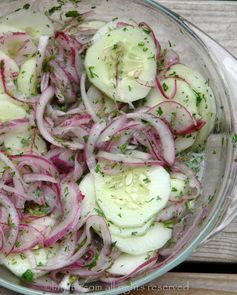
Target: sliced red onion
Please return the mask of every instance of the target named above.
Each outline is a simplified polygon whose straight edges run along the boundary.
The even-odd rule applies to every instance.
[[[37,245],[41,244],[42,245],[44,238],[44,237],[41,232],[39,232],[36,228],[29,224],[21,224],[19,227],[19,231],[16,243],[15,244],[14,249],[10,252],[15,253],[21,253],[33,248]]]
[[[24,195],[24,182],[18,170],[10,159],[1,152],[0,153],[0,161],[2,162],[8,167],[12,170],[13,174],[13,182],[15,187],[21,195],[23,193]]]
[[[173,50],[172,49],[168,49],[165,54],[164,64],[166,69],[168,69],[172,66],[177,64],[180,63],[180,59],[178,54]]]
[[[48,45],[49,40],[49,36],[45,35],[42,35],[41,37],[40,35],[38,49],[37,54],[36,71],[37,78],[39,76],[41,76],[41,74],[43,62],[45,58],[46,53],[46,49]]]
[[[0,193],[0,203],[5,209],[7,213],[8,217],[9,232],[5,235],[4,252],[7,254],[9,254],[12,250],[17,240],[18,235],[19,231],[19,217],[14,205],[7,196],[2,193]]]
[[[29,154],[27,153],[25,154],[13,156],[11,157],[13,161],[17,163],[19,167],[28,166],[30,166],[32,170],[36,173],[45,172],[43,173],[48,174],[52,176],[56,179],[60,178],[59,177],[59,175],[58,171],[51,161],[46,158],[46,157],[34,154]]]
[[[28,183],[40,181],[54,183],[58,183],[58,179],[57,181],[54,177],[46,175],[33,173],[31,174],[25,174],[23,177],[24,182]]]
[[[66,141],[62,143],[61,143],[54,138],[49,132],[45,125],[44,120],[44,115],[47,104],[49,103],[54,96],[54,92],[55,92],[54,88],[50,86],[43,92],[41,96],[37,105],[36,115],[37,125],[42,136],[49,142],[56,146],[63,148],[67,147],[74,150],[81,149],[85,148],[83,147],[85,146],[80,143],[68,142]]]
[[[203,207],[197,214],[192,224],[186,231],[180,240],[171,248],[165,248],[159,251],[159,253],[163,256],[167,256],[172,255],[173,258],[186,244],[187,244],[197,228],[201,221],[204,217],[206,213],[206,211]]]
[[[49,86],[50,77],[50,73],[44,73],[42,76],[41,83],[41,87],[40,85],[41,91],[42,92],[44,92]]]
[[[2,34],[0,37],[0,50],[4,52],[5,52],[8,56],[10,52],[11,57],[18,65],[22,65],[27,59],[34,55],[36,51],[36,47],[32,41],[31,36],[23,32],[7,32],[9,33]]]
[[[164,98],[171,100],[174,98],[177,92],[177,81],[176,79],[172,79],[174,80],[174,86],[172,94],[169,97],[164,90],[160,80],[159,77],[156,77],[156,84],[161,93]]]
[[[129,118],[146,121],[148,123],[152,126],[153,126],[159,136],[161,144],[162,151],[162,155],[164,159],[168,164],[172,166],[174,164],[175,160],[175,148],[173,136],[170,130],[166,124],[160,119],[150,114],[138,113],[131,113],[133,114],[128,114],[127,117]]]
[[[133,271],[129,274],[125,276],[120,276],[104,277],[100,278],[100,281],[109,284],[118,284],[124,282],[124,281],[134,277],[139,274],[147,270],[153,266],[154,266],[158,259],[158,256],[156,255],[145,262],[143,263]]]
[[[164,162],[155,160],[147,160],[139,158],[133,158],[129,155],[121,154],[114,154],[106,152],[101,151],[97,154],[96,158],[106,160],[111,162],[128,164],[130,166],[135,166],[133,167],[140,166],[144,166],[159,165],[164,166]]]
[[[86,80],[86,73],[83,73],[81,77],[81,79],[80,86],[82,99],[86,108],[87,111],[91,116],[96,123],[97,121],[98,123],[99,119],[94,110],[94,108],[89,99],[87,95],[85,86]]]
[[[89,217],[88,218],[86,224],[86,230],[81,236],[78,242],[81,246],[78,251],[74,252],[76,253],[66,260],[56,261],[58,262],[53,265],[47,265],[37,269],[49,270],[47,271],[59,269],[68,266],[76,262],[77,261],[85,254],[92,239],[91,231],[91,227],[95,227],[100,229],[103,240],[104,245],[102,250],[101,251],[102,254],[108,256],[110,253],[112,248],[111,245],[111,238],[109,230],[107,225],[103,218],[97,215],[93,215]]]
[[[70,103],[76,100],[77,96],[76,92],[74,91],[73,86],[70,80],[70,78],[67,74],[66,70],[57,62],[53,59],[50,63],[50,67],[52,68],[51,73],[51,83],[55,88],[55,94],[58,99],[60,103],[65,103],[66,101]]]
[[[174,101],[165,101],[158,104],[150,109],[149,112],[157,116],[163,120],[167,123],[168,123],[172,130],[175,134],[180,135],[190,134],[199,130],[205,125],[205,122],[201,120],[196,120],[188,110],[181,104]]]
[[[70,234],[60,243],[59,248],[57,251],[56,255],[49,259],[47,263],[47,265],[57,265],[58,261],[68,261],[66,260],[71,258],[74,253],[76,249],[78,238],[77,233],[74,233]]]
[[[49,292],[58,293],[64,292],[65,291],[61,289],[63,288],[60,288],[58,283],[57,283],[47,276],[44,276],[36,279],[32,282],[28,283],[28,286],[33,287],[31,288],[37,289],[41,291]]]
[[[144,22],[140,22],[142,23],[139,23],[139,27],[149,34],[151,35],[152,39],[153,39],[155,44],[157,48],[157,57],[158,59],[161,53],[161,46],[159,42],[156,37],[154,32],[148,24]]]
[[[188,184],[189,184],[188,192],[187,192],[183,198],[184,199],[188,200],[189,199],[194,199],[198,197],[201,193],[201,184],[194,172],[194,171],[185,164],[178,161],[176,161],[175,164],[175,169],[176,169],[187,176],[189,180]]]
[[[94,151],[98,140],[102,132],[106,126],[106,123],[103,121],[97,122],[99,123],[94,124],[90,131],[89,137],[85,148],[85,156],[87,165],[90,171],[93,173],[96,166],[96,161]]]
[[[181,203],[177,203],[173,204],[166,208],[161,211],[160,212],[157,217],[157,220],[160,221],[166,221],[175,218],[180,218],[180,217],[185,210],[186,208],[184,202],[179,202]]]
[[[25,118],[26,119],[17,119],[1,123],[0,121],[0,134],[5,134],[9,132],[14,131],[14,132],[18,131],[19,133],[25,131],[29,125],[30,122],[29,119]]]
[[[105,142],[111,140],[112,137],[119,132],[123,128],[127,121],[127,120],[126,116],[120,116],[120,117],[112,121],[105,129],[101,134],[98,140],[98,141],[97,145],[99,146]]]
[[[50,246],[62,238],[68,233],[74,231],[76,227],[80,217],[80,210],[82,198],[82,194],[80,192],[77,185],[72,183],[68,183],[70,184],[64,184],[61,189],[62,191],[62,198],[64,213],[64,215],[61,221],[54,227],[50,233],[46,238],[44,242],[44,244],[46,247]]]

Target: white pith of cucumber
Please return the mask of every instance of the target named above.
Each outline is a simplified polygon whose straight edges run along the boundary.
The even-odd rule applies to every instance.
[[[129,26],[112,30],[105,34],[104,31],[107,31],[107,24],[106,28],[102,27],[96,34],[101,38],[96,38],[94,42],[87,51],[85,61],[86,70],[91,83],[97,87],[111,98],[118,101],[129,103],[140,99],[146,97],[150,90],[150,88],[141,84],[154,82],[156,74],[156,47],[152,38],[140,28],[134,26]]]
[[[134,271],[140,266],[155,255],[155,252],[150,252],[140,255],[131,255],[123,253],[117,258],[116,258],[111,267],[107,270],[106,271],[111,274],[125,276],[130,274]]]
[[[95,185],[97,202],[107,219],[111,221],[116,225],[120,227],[138,227],[142,226],[157,213],[164,208],[168,200],[170,193],[170,177],[164,168],[159,166],[157,167],[150,167],[134,168],[117,175],[103,175],[100,173],[96,173],[95,178]]]

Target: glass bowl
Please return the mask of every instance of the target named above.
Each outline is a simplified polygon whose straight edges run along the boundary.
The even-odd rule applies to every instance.
[[[232,137],[237,131],[236,119],[237,113],[237,62],[233,56],[208,36],[183,18],[152,0],[82,0],[79,4],[81,14],[93,9],[93,15],[89,18],[108,21],[116,17],[125,19],[131,18],[138,22],[146,22],[152,27],[162,46],[167,47],[170,40],[181,58],[181,62],[200,72],[206,79],[210,79],[211,86],[215,95],[217,106],[217,120],[215,129],[207,141],[202,179],[202,194],[198,199],[197,207],[207,206],[207,215],[205,219],[196,229],[192,237],[176,255],[169,258],[165,263],[161,263],[157,269],[139,276],[119,287],[108,286],[104,289],[100,286],[92,288],[90,294],[122,294],[158,278],[185,260],[201,245],[209,240],[213,235],[221,230],[230,223],[237,214],[236,166],[235,162],[236,156],[236,149],[232,141]],[[29,295],[44,294],[51,294],[29,288],[23,285],[20,280],[3,267],[0,267],[0,285],[20,293]],[[1,1],[0,8],[0,15],[6,15],[25,5],[24,1]],[[26,1],[34,8],[45,11],[54,6],[58,6],[58,1],[47,0]],[[70,9],[73,1],[69,1],[70,3],[65,5],[65,10]],[[209,204],[209,197],[214,195],[214,200]],[[53,16],[59,18],[58,11]]]

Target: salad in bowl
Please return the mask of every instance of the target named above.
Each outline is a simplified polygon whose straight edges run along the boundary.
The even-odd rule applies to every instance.
[[[73,10],[65,9],[63,0],[58,5],[41,12],[33,5],[27,4],[0,19],[0,250],[0,262],[32,289],[54,292],[69,291],[88,292],[90,284],[111,285],[118,286],[142,273],[154,271],[182,249],[206,215],[205,207],[200,208],[195,204],[202,191],[200,180],[202,175],[205,143],[214,126],[216,119],[216,101],[209,81],[188,64],[184,64],[171,42],[166,48],[161,46],[151,24],[114,16],[107,22],[93,18],[93,10],[80,13],[80,2]],[[194,221],[188,222],[195,212]],[[60,14],[55,21],[54,13]]]

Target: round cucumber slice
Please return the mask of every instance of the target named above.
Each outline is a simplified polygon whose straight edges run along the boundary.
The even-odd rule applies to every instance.
[[[23,105],[17,102],[7,95],[5,94],[0,94],[0,122],[3,122],[16,119],[20,119],[28,117],[28,115]]]
[[[201,74],[197,72],[182,64],[178,64],[173,66],[172,66],[166,75],[176,75],[186,81],[186,82],[194,93],[195,97],[194,101],[195,101],[197,107],[198,113],[202,118],[202,119],[206,121],[206,125],[198,132],[196,140],[193,147],[197,147],[203,144],[209,134],[213,130],[216,118],[216,107],[215,98],[211,88],[210,87],[208,81],[205,80]]]
[[[171,238],[172,234],[172,230],[164,227],[165,226],[161,223],[157,223],[149,229],[144,235],[140,236],[135,236],[127,238],[112,235],[112,241],[117,244],[115,244],[118,249],[123,252],[132,255],[141,255],[145,253],[150,251],[154,251],[163,247],[168,241]]]
[[[81,217],[80,217],[82,221],[85,221],[90,214],[92,213],[94,214],[95,212],[93,211],[96,206],[95,189],[94,176],[91,174],[87,174],[82,180],[79,185],[79,188],[81,192],[84,196],[84,198],[81,204]]]
[[[37,91],[36,90],[36,57],[34,57],[29,59],[21,66],[19,75],[17,79],[17,82],[18,90],[27,97],[33,96],[36,95]]]
[[[111,267],[107,270],[106,271],[114,275],[118,275],[125,276],[130,274],[135,270],[141,265],[151,258],[155,255],[155,252],[150,252],[140,255],[131,255],[123,253],[114,261]]]
[[[39,40],[40,36],[44,35],[53,36],[54,32],[54,28],[52,23],[47,16],[40,12],[33,12],[29,10],[25,10],[23,9],[18,11],[17,11],[5,17],[1,18],[0,23],[2,25],[13,27],[17,28],[17,31],[22,31],[22,30],[30,35],[36,42]]]
[[[143,85],[154,82],[156,74],[156,47],[153,39],[140,28],[131,26],[116,29],[109,32],[104,35],[104,30],[108,31],[102,27],[103,33],[101,34],[99,29],[98,33],[102,37],[97,39],[87,51],[85,61],[85,65],[88,76],[92,84],[93,84],[112,99],[128,103],[141,99],[147,96],[151,88]]]
[[[130,169],[128,171],[115,175],[106,175],[100,173],[96,173],[95,178],[95,185],[97,202],[107,219],[120,227],[138,227],[142,226],[156,214],[166,206],[170,193],[170,177],[167,171],[162,167],[146,167]]]

